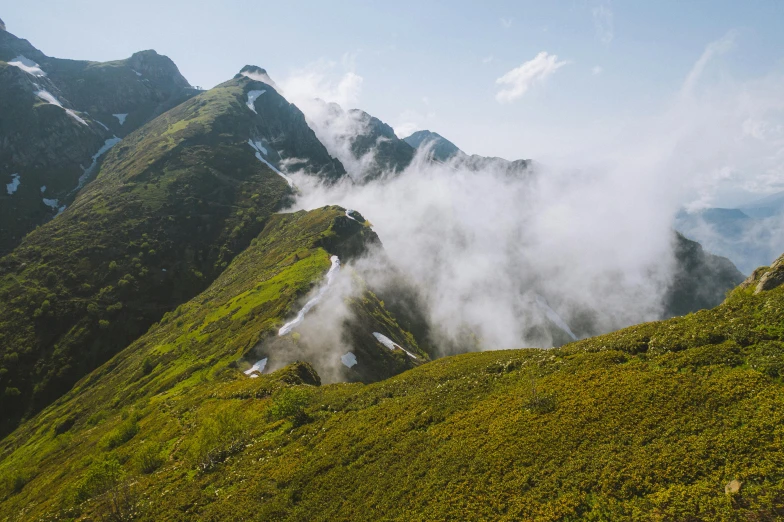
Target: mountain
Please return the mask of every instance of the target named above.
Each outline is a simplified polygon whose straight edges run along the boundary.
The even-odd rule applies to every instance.
[[[716,306],[724,300],[726,293],[740,284],[744,279],[743,275],[729,259],[705,252],[701,245],[676,233],[674,245],[675,263],[675,273],[664,297],[664,318],[682,315]]]
[[[437,133],[427,130],[420,130],[405,138],[404,141],[414,148],[419,149],[428,146],[432,146],[431,152],[434,159],[443,162],[448,160],[462,153],[462,151],[454,144]]]
[[[239,75],[233,79],[187,100],[127,136],[106,154],[95,180],[87,184],[64,213],[28,234],[17,249],[0,260],[0,353],[6,362],[0,376],[0,406],[4,413],[0,431],[10,430],[20,418],[41,409],[66,391],[80,378],[129,344],[165,313],[203,291],[263,228],[271,214],[289,203],[294,189],[285,173],[285,160],[296,161],[304,172],[330,183],[345,174],[339,161],[332,159],[307,125],[301,112],[278,94],[270,85]]]
[[[306,101],[305,109],[308,116],[308,123],[319,139],[327,148],[331,154],[342,162],[354,182],[363,183],[375,180],[386,174],[399,173],[409,165],[414,157],[415,151],[410,145],[396,136],[393,129],[389,125],[359,109],[343,110],[337,103],[327,103],[319,99]]]
[[[687,237],[699,242],[709,251],[728,258],[743,272],[748,274],[758,266],[770,263],[784,247],[784,214],[780,215],[773,214],[767,217],[752,217],[739,209],[710,208],[690,212],[682,211],[677,214],[674,227]]]
[[[327,255],[360,233],[358,244],[374,241],[371,233],[346,219],[334,208],[274,218],[252,247],[201,296],[165,318],[147,334],[78,384],[68,395],[25,424],[2,442],[0,510],[8,520],[63,518],[260,520],[497,519],[536,520],[629,520],[659,514],[662,519],[693,520],[741,519],[772,520],[781,516],[784,481],[776,471],[784,455],[778,437],[784,414],[778,406],[784,396],[784,278],[778,277],[784,258],[757,275],[757,284],[737,288],[720,307],[665,321],[643,324],[553,350],[529,349],[463,354],[430,362],[376,384],[323,384],[313,366],[300,362],[248,379],[241,354],[258,339],[250,332],[267,330],[271,336],[292,309],[294,295],[328,267]],[[327,222],[344,232],[333,246],[314,242]],[[300,238],[278,248],[288,226],[297,226]],[[292,263],[289,249],[294,246],[308,254]],[[266,293],[278,296],[267,306],[255,300]]]
[[[757,218],[765,218],[784,214],[784,191],[782,191],[740,206],[740,209],[750,216]]]
[[[443,162],[451,161],[454,166],[472,171],[482,171],[487,170],[499,172],[506,175],[514,176],[530,172],[531,160],[517,160],[511,161],[497,157],[488,157],[476,155],[467,155],[454,144],[437,133],[427,130],[416,132],[403,140],[416,149],[427,149],[431,158],[436,161]]]
[[[194,95],[197,91],[191,87],[171,60],[152,51],[139,52],[127,59],[104,63],[50,58],[27,42],[4,30],[0,30],[0,180],[7,188],[0,193],[0,255],[8,252],[32,229],[50,219],[68,205],[77,191],[95,172],[100,157],[121,138],[159,114]]]

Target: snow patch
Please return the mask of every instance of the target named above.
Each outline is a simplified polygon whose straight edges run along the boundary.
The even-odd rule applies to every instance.
[[[51,199],[43,198],[43,203],[48,206],[54,210],[58,209],[58,199]]]
[[[252,367],[244,372],[247,375],[251,377],[255,377],[259,374],[263,373],[265,367],[267,363],[268,358],[263,358],[255,363]]]
[[[91,165],[84,169],[84,173],[80,177],[76,188],[72,192],[72,193],[82,188],[89,178],[96,166],[98,159],[112,147],[122,139],[115,136],[104,141],[104,144],[92,157]]]
[[[17,57],[7,63],[12,66],[16,67],[34,76],[39,77],[43,77],[47,75],[40,67],[37,63],[29,59],[22,55],[18,55]]]
[[[273,165],[267,160],[262,155],[267,153],[267,149],[263,147],[260,142],[254,142],[249,139],[248,144],[256,151],[255,155],[261,162],[265,164],[270,168],[277,174],[287,181],[290,187],[295,188],[294,181],[288,176],[284,174]]]
[[[374,337],[382,344],[389,349],[394,351],[397,347],[402,350],[412,358],[417,359],[418,357],[407,350],[384,335],[378,332],[373,332]]]
[[[143,76],[141,75],[143,74],[137,71],[132,69],[133,72],[139,77]]]
[[[7,184],[6,184],[8,195],[11,195],[15,193],[20,184],[20,175],[18,174],[13,174],[11,175],[12,179],[11,183]]]
[[[45,193],[47,187],[44,185],[42,186],[41,186],[40,190],[41,194]]]
[[[548,319],[565,332],[574,340],[578,339],[571,330],[566,322],[552,309],[544,298],[540,294],[535,294],[537,306],[544,312]]]
[[[307,302],[292,321],[285,324],[280,328],[278,336],[282,336],[288,334],[298,325],[302,322],[306,313],[316,305],[317,305],[326,293],[330,286],[336,274],[340,268],[340,261],[338,257],[333,255],[330,259],[331,261],[331,266],[326,275],[326,284],[321,287],[316,295]]]
[[[357,364],[357,359],[354,353],[350,352],[347,352],[347,353],[341,356],[341,361],[346,367],[350,368]]]
[[[73,110],[64,108],[58,99],[50,93],[44,89],[42,89],[34,92],[37,96],[45,101],[50,104],[52,104],[64,109],[68,115],[83,125],[88,126],[87,122],[75,113]]]
[[[94,121],[104,128],[107,132],[108,131],[110,130],[106,125],[101,122],[97,120],[93,119],[93,121]]]
[[[350,214],[355,211],[352,209],[346,209],[345,215],[350,219],[351,219],[358,222],[355,218],[350,215]]]
[[[248,143],[250,146],[256,150],[266,156],[268,153],[267,149],[262,145],[261,141],[253,141],[249,138]]]
[[[128,113],[124,113],[126,114],[113,114],[114,117],[118,119],[120,125],[123,125],[128,115]]]
[[[255,106],[255,101],[258,97],[266,92],[266,90],[252,90],[247,93],[247,107],[255,113],[257,113]]]

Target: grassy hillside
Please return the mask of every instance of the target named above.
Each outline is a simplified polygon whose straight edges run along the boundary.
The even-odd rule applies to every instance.
[[[344,208],[328,207],[319,210],[274,216],[256,239],[205,292],[168,314],[145,335],[83,381],[41,415],[27,423],[3,442],[0,467],[3,483],[4,506],[0,511],[5,515],[8,509],[21,509],[20,520],[54,509],[74,514],[83,510],[82,502],[93,496],[93,485],[75,489],[62,479],[91,472],[115,457],[132,466],[132,453],[150,450],[152,462],[144,464],[149,472],[163,464],[159,458],[170,444],[181,445],[184,418],[174,421],[170,407],[184,397],[207,403],[214,394],[263,396],[286,384],[302,382],[319,383],[319,377],[310,366],[299,365],[274,375],[252,379],[242,374],[259,355],[255,347],[279,338],[292,350],[308,339],[296,333],[280,338],[277,331],[286,319],[295,314],[303,296],[322,278],[330,264],[329,255],[338,255],[345,263],[379,243],[370,228],[346,217]],[[392,351],[377,342],[369,332],[379,331],[416,352],[422,362],[428,358],[373,293],[364,288],[348,304],[356,313],[351,330],[368,330],[365,341],[352,345],[359,363],[344,376],[350,379],[387,377],[420,363],[399,350]],[[238,448],[231,445],[243,438],[255,414],[234,426],[236,420],[219,416],[214,428],[227,433],[228,441],[202,440],[202,446],[186,443],[198,467],[212,467]],[[297,393],[281,400],[281,427],[290,416],[306,423],[310,417],[298,416],[297,404],[306,397]],[[30,512],[29,495],[51,495],[51,499]],[[92,452],[98,459],[87,462],[84,457]],[[49,430],[52,420],[58,425],[53,432]]]
[[[20,416],[36,411],[61,395],[80,378],[135,339],[166,312],[202,291],[262,229],[268,216],[285,202],[291,193],[286,181],[257,159],[247,142],[263,122],[244,104],[251,81],[234,80],[196,96],[134,132],[107,153],[96,180],[83,189],[74,203],[61,215],[30,233],[14,252],[0,260],[0,354],[6,371],[0,375],[0,407],[4,412],[0,432],[8,430]]]
[[[170,59],[153,51],[142,51],[126,59],[103,63],[48,57],[28,42],[5,31],[0,31],[0,183],[7,184],[15,173],[22,182],[13,193],[0,190],[0,255],[4,255],[18,245],[26,233],[49,220],[64,206],[69,204],[81,183],[80,177],[94,175],[95,157],[110,145],[160,114],[184,101],[196,93]]]
[[[245,379],[231,364],[203,354],[199,344],[172,357],[165,367],[143,340],[83,381],[72,393],[5,440],[1,469],[7,483],[0,509],[6,520],[92,519],[113,514],[148,520],[479,520],[774,520],[784,516],[784,409],[784,287],[773,284],[782,278],[782,262],[758,273],[717,308],[661,322],[645,324],[552,350],[535,349],[474,353],[440,359],[378,383],[321,385],[311,366],[299,363],[256,379]],[[174,315],[148,335],[170,328]]]

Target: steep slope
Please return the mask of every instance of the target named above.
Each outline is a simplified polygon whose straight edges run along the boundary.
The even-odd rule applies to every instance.
[[[781,472],[784,384],[784,286],[778,284],[757,292],[750,287],[738,288],[720,307],[667,321],[644,324],[554,350],[515,350],[466,354],[438,360],[378,383],[321,385],[312,367],[299,363],[255,379],[244,379],[224,361],[203,356],[200,342],[188,353],[144,359],[150,347],[128,350],[80,384],[78,389],[6,439],[1,467],[7,486],[0,510],[8,520],[62,517],[89,519],[132,513],[142,520],[210,519],[311,520],[773,520],[784,516],[784,476]],[[172,329],[173,315],[159,329]],[[176,327],[185,335],[186,321]]]
[[[413,158],[415,151],[410,145],[396,136],[392,127],[361,110],[355,109],[349,111],[350,116],[363,126],[364,132],[354,138],[351,145],[351,150],[355,157],[360,158],[369,153],[373,154],[373,163],[369,168],[363,180],[369,181],[376,178],[386,172],[393,173],[398,173],[408,166]]]
[[[127,59],[104,63],[50,58],[29,43],[4,30],[0,30],[0,182],[14,185],[0,193],[0,255],[7,253],[34,227],[50,219],[69,203],[75,193],[94,172],[97,159],[121,138],[159,114],[197,93],[182,76],[171,60],[152,51],[142,51]]]
[[[322,294],[317,289],[329,271],[331,255],[338,256],[347,271],[351,260],[381,246],[377,237],[367,225],[347,216],[344,208],[328,207],[315,211],[274,215],[256,239],[205,292],[177,308],[121,353],[76,386],[69,394],[5,441],[0,475],[6,477],[15,470],[39,470],[25,487],[26,493],[59,490],[45,508],[71,508],[73,491],[58,488],[56,474],[42,469],[57,460],[62,464],[91,445],[99,453],[108,446],[129,449],[155,433],[164,436],[178,427],[160,417],[158,426],[148,426],[128,444],[111,439],[116,422],[107,420],[123,409],[135,413],[143,402],[151,409],[167,408],[181,394],[208,397],[215,393],[262,393],[273,382],[271,390],[281,385],[251,370],[249,361],[264,355],[267,367],[276,366],[288,352],[302,354],[315,339],[309,339],[307,330],[297,327],[291,333],[279,334],[286,319],[294,316],[307,295]],[[323,375],[342,368],[342,379],[372,381],[398,373],[428,360],[410,333],[403,329],[372,292],[362,285],[346,296],[350,315],[339,320],[352,339],[343,346],[338,344],[318,353],[310,349],[314,366]],[[59,430],[71,441],[56,448],[34,434],[55,416],[66,421]],[[295,372],[286,372],[289,383],[304,382],[317,385],[321,379],[310,366],[299,364]],[[34,463],[25,449],[9,457],[7,452],[16,445],[35,441],[46,445]],[[391,349],[377,340],[373,333],[382,333],[416,355],[416,359],[399,348]],[[1,515],[23,497],[5,497],[6,491],[1,493],[6,502],[0,510]],[[22,518],[36,516],[42,511],[36,508],[31,512],[24,508]],[[331,326],[323,322],[317,326],[320,332]],[[69,473],[80,474],[78,463]],[[334,285],[326,290],[333,294],[339,291]],[[317,309],[306,316],[304,327]],[[348,348],[353,357],[343,355]]]
[[[387,173],[399,173],[411,163],[415,153],[414,148],[396,136],[393,129],[389,125],[361,110],[355,109],[344,111],[337,103],[327,103],[319,99],[307,101],[304,109],[307,115],[308,123],[333,156],[341,161],[354,181],[360,183],[372,181]]]
[[[744,276],[728,259],[705,252],[700,244],[687,239],[676,231],[674,244],[675,256],[675,272],[671,283],[664,297],[664,318],[683,315],[700,310],[715,307],[723,301],[727,293],[744,281]]]
[[[38,410],[65,392],[76,381],[132,341],[169,310],[203,290],[260,231],[269,215],[288,201],[293,188],[261,144],[275,136],[285,147],[285,153],[296,154],[307,172],[329,181],[343,172],[314,137],[300,112],[272,90],[248,106],[248,96],[266,85],[241,76],[186,101],[131,134],[107,154],[96,180],[88,184],[63,214],[29,234],[13,253],[0,260],[0,349],[7,372],[0,373],[0,407],[4,412],[0,432],[10,429],[21,416]]]
[[[784,247],[784,218],[780,216],[752,217],[738,209],[709,208],[692,212],[681,211],[676,217],[675,228],[685,236],[702,244],[706,250],[728,258],[744,273],[749,274],[758,266],[772,262]]]
[[[497,157],[488,157],[477,155],[467,155],[454,144],[437,133],[426,130],[416,132],[403,140],[417,150],[426,149],[431,159],[440,162],[451,162],[457,167],[475,171],[491,170],[510,176],[515,176],[530,172],[531,160],[517,160],[511,161]]]
[[[416,149],[422,148],[426,146],[432,146],[432,154],[434,159],[438,161],[446,161],[463,152],[454,144],[437,133],[427,130],[420,130],[403,139],[412,147]]]

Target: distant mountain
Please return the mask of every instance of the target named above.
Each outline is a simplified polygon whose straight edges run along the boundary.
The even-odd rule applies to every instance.
[[[705,252],[700,244],[685,238],[681,234],[676,233],[674,248],[676,265],[673,279],[664,297],[664,318],[683,315],[700,310],[714,307],[723,302],[728,292],[743,282],[744,276],[729,259]]]
[[[462,152],[457,146],[437,133],[427,130],[420,130],[405,138],[404,141],[414,148],[419,149],[428,146],[432,146],[431,152],[433,159],[440,161],[446,161]]]
[[[165,313],[205,289],[260,232],[273,212],[288,205],[295,188],[285,173],[285,162],[295,161],[299,169],[329,183],[346,175],[341,164],[330,156],[307,125],[303,114],[265,83],[240,75],[179,105],[127,136],[106,154],[96,176],[61,215],[32,231],[12,253],[0,259],[0,354],[7,362],[6,372],[0,373],[0,390],[13,390],[0,397],[0,408],[4,413],[0,431],[7,431],[22,417],[38,410],[57,398],[80,378],[130,343]]]
[[[416,151],[408,144],[396,136],[393,129],[389,125],[361,110],[353,109],[346,111],[335,103],[327,103],[322,100],[317,99],[307,102],[308,123],[331,154],[340,160],[353,180],[358,183],[363,183],[377,179],[383,175],[399,173],[409,165]]]
[[[738,207],[751,217],[760,218],[766,218],[778,215],[784,215],[784,191],[782,191],[743,205]]]
[[[421,130],[404,139],[407,143],[416,149],[422,149],[429,148],[430,157],[434,160],[441,162],[452,161],[455,166],[474,171],[490,170],[503,173],[507,175],[517,175],[530,170],[531,160],[518,160],[510,161],[503,158],[474,155],[467,155],[453,143],[437,133],[427,130]]]
[[[687,237],[697,241],[708,251],[729,258],[743,273],[748,274],[759,266],[769,264],[784,248],[784,214],[777,214],[768,207],[768,211],[762,212],[756,215],[768,217],[752,217],[743,210],[735,209],[710,208],[691,212],[680,211],[675,219],[675,228]]]
[[[0,189],[0,222],[0,255],[11,250],[26,233],[58,213],[71,201],[76,192],[95,172],[100,157],[121,138],[159,114],[196,94],[171,60],[152,51],[139,52],[127,59],[104,63],[50,58],[26,41],[0,29]]]

